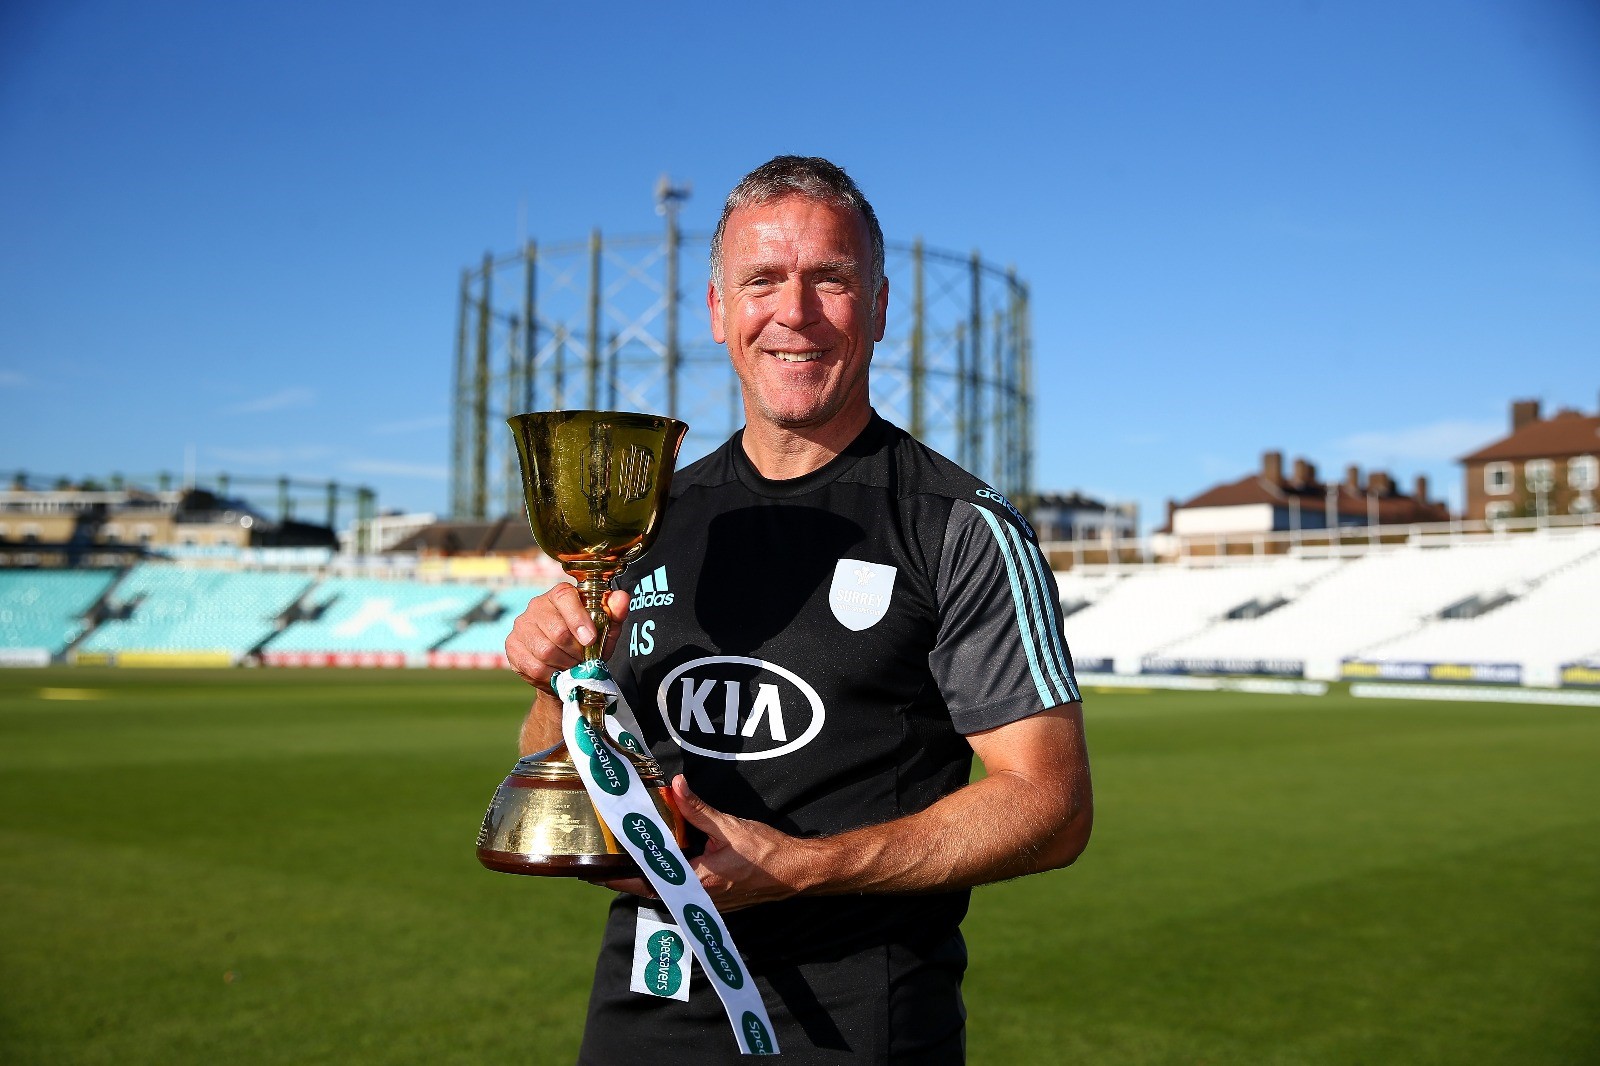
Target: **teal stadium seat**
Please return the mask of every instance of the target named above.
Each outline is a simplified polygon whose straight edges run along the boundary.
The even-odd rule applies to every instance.
[[[13,653],[41,653],[47,657],[58,656],[85,631],[84,614],[100,600],[115,579],[116,570],[62,571],[0,570],[0,649]]]
[[[321,614],[316,618],[297,622],[272,639],[263,650],[263,658],[269,665],[401,665],[425,660],[427,653],[457,632],[457,621],[489,597],[486,589],[460,585],[423,585],[409,582],[361,578],[333,578],[320,585],[311,596],[311,603]]]
[[[132,571],[112,593],[113,603],[133,606],[128,618],[107,621],[80,646],[79,653],[119,655],[129,654],[168,655],[216,654],[238,662],[276,632],[276,620],[305,594],[313,581],[301,575],[191,569],[167,564],[143,564]]]
[[[452,636],[438,646],[430,656],[430,666],[495,668],[507,666],[503,648],[516,617],[524,610],[530,600],[548,590],[549,584],[516,586],[502,590],[492,598],[499,613],[497,618],[476,622]]]

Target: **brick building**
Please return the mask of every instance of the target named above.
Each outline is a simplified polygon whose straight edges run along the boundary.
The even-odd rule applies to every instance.
[[[1235,481],[1215,486],[1182,503],[1170,502],[1166,531],[1181,537],[1280,532],[1366,526],[1445,522],[1451,520],[1446,503],[1429,501],[1427,478],[1418,475],[1412,494],[1404,493],[1387,471],[1371,471],[1364,480],[1358,467],[1349,465],[1341,482],[1320,481],[1315,465],[1301,457],[1286,471],[1281,451],[1264,452],[1260,469]]]
[[[1600,413],[1590,416],[1573,409],[1562,409],[1549,418],[1542,418],[1538,400],[1516,400],[1511,405],[1510,434],[1460,458],[1465,473],[1465,518],[1487,520],[1511,517],[1544,517],[1593,514],[1600,491]]]

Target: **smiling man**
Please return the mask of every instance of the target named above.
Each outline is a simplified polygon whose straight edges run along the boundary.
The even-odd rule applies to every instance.
[[[872,346],[883,337],[889,296],[880,226],[870,205],[844,171],[824,159],[781,156],[750,173],[729,195],[713,241],[707,300],[714,332],[740,378],[747,425],[717,451],[677,474],[658,543],[635,567],[637,604],[621,589],[608,598],[617,644],[609,662],[631,718],[669,776],[680,808],[706,841],[692,864],[732,933],[768,1007],[783,1054],[794,1063],[958,1063],[964,1060],[963,945],[960,928],[972,886],[1069,865],[1087,844],[1093,812],[1081,710],[1051,575],[1026,522],[1001,495],[876,415],[869,399]],[[619,882],[598,964],[580,1062],[732,1062],[734,1051],[715,992],[663,947],[671,922],[642,881]],[[506,644],[512,665],[540,690],[522,731],[524,753],[559,739],[559,706],[547,690],[551,673],[575,665],[592,631],[575,590],[565,584],[532,601]],[[975,753],[986,773],[969,783]]]

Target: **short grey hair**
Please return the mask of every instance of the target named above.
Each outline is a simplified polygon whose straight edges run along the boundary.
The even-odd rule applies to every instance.
[[[710,254],[711,281],[720,295],[723,283],[723,239],[728,218],[735,209],[776,201],[786,196],[797,195],[854,210],[865,219],[870,234],[872,250],[872,292],[875,299],[882,288],[885,276],[885,257],[883,233],[874,210],[857,185],[843,169],[825,158],[780,155],[746,175],[728,195],[711,241]]]

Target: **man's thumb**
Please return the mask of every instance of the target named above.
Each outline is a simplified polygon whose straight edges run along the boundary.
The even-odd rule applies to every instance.
[[[702,801],[689,787],[684,776],[680,774],[674,777],[671,783],[671,788],[677,808],[687,821],[709,837],[720,841],[726,839],[719,822],[723,815]]]

